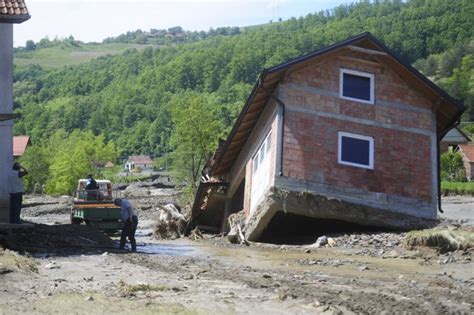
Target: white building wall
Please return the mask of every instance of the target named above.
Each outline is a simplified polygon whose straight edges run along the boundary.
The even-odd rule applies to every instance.
[[[13,24],[8,24],[0,23],[0,114],[11,114],[13,111]],[[8,175],[12,165],[13,159],[13,137],[12,133],[13,125],[13,120],[0,122],[0,222],[6,222],[9,218],[9,208]]]

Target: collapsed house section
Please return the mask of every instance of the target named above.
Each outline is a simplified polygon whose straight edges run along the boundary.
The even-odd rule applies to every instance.
[[[248,240],[258,240],[273,234],[269,229],[296,230],[290,225],[313,226],[315,235],[321,227],[316,221],[342,226],[346,223],[363,226],[405,230],[429,226],[435,222],[439,205],[439,140],[457,123],[464,107],[398,57],[369,33],[364,33],[340,43],[263,71],[227,140],[218,149],[208,163],[193,206],[193,223],[202,228],[217,231],[226,231],[226,219],[234,213],[242,211],[243,232]]]

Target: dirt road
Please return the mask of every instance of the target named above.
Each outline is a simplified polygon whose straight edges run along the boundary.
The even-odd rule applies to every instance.
[[[382,233],[335,236],[333,248],[311,248],[304,246],[253,244],[248,247],[230,244],[224,239],[218,237],[195,241],[184,239],[172,241],[159,241],[152,238],[153,209],[147,206],[139,210],[138,254],[117,253],[113,250],[83,251],[70,251],[55,255],[44,253],[27,258],[8,251],[0,253],[0,314],[31,313],[147,314],[152,313],[245,314],[384,313],[474,313],[474,272],[473,251],[461,251],[440,255],[428,249],[409,251],[402,246],[403,234]],[[51,224],[66,223],[68,218],[67,201],[51,200],[49,205],[34,205],[25,209],[25,217],[31,221]],[[36,203],[33,198],[27,202]]]

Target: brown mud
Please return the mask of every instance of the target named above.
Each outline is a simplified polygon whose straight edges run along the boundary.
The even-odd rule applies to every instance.
[[[473,314],[474,310],[474,265],[472,248],[441,254],[433,249],[421,247],[409,249],[404,246],[405,233],[365,233],[330,235],[332,247],[318,247],[303,245],[277,245],[253,243],[249,246],[229,244],[224,237],[205,235],[204,239],[195,241],[184,238],[172,241],[155,240],[152,235],[153,219],[156,213],[152,198],[131,197],[139,210],[138,253],[134,254],[115,251],[112,247],[92,251],[82,246],[61,250],[49,250],[20,255],[10,251],[0,251],[0,270],[9,270],[0,274],[0,314],[30,313],[35,314],[67,313],[84,314],[153,314],[158,313],[175,314],[305,314],[398,313],[428,314],[449,313]],[[51,224],[51,228],[62,228],[68,221],[68,203],[61,199],[43,202],[36,197],[26,199],[35,205],[25,208],[24,219],[31,222]],[[89,234],[89,239],[102,244],[100,240]],[[118,237],[112,237],[115,247]]]

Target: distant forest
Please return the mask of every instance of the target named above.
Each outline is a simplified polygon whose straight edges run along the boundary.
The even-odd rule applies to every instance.
[[[35,65],[16,67],[14,80],[15,108],[23,117],[15,123],[15,134],[29,134],[37,151],[44,150],[46,173],[54,170],[54,160],[46,157],[60,149],[63,142],[70,146],[70,138],[79,139],[82,132],[90,142],[100,140],[107,149],[107,158],[136,154],[149,154],[155,157],[162,157],[172,164],[187,155],[179,146],[191,142],[193,135],[186,128],[213,128],[202,133],[210,136],[207,143],[201,150],[213,151],[219,138],[225,138],[244,103],[259,73],[264,69],[331,44],[362,32],[369,31],[456,98],[464,102],[467,110],[463,117],[464,121],[474,121],[474,0],[391,0],[374,0],[339,6],[329,11],[321,11],[299,18],[246,28],[222,28],[205,32],[188,32],[179,27],[164,30],[136,31],[105,39],[104,43],[118,42],[151,45],[143,50],[130,49],[119,55],[101,57],[83,64],[56,69],[45,69]],[[187,114],[199,123],[194,126],[178,124],[186,119]],[[52,43],[43,42],[40,46],[30,42],[30,49],[38,49]],[[31,179],[44,185],[48,179]],[[50,191],[64,192],[51,187]],[[67,39],[74,45],[73,37]]]

